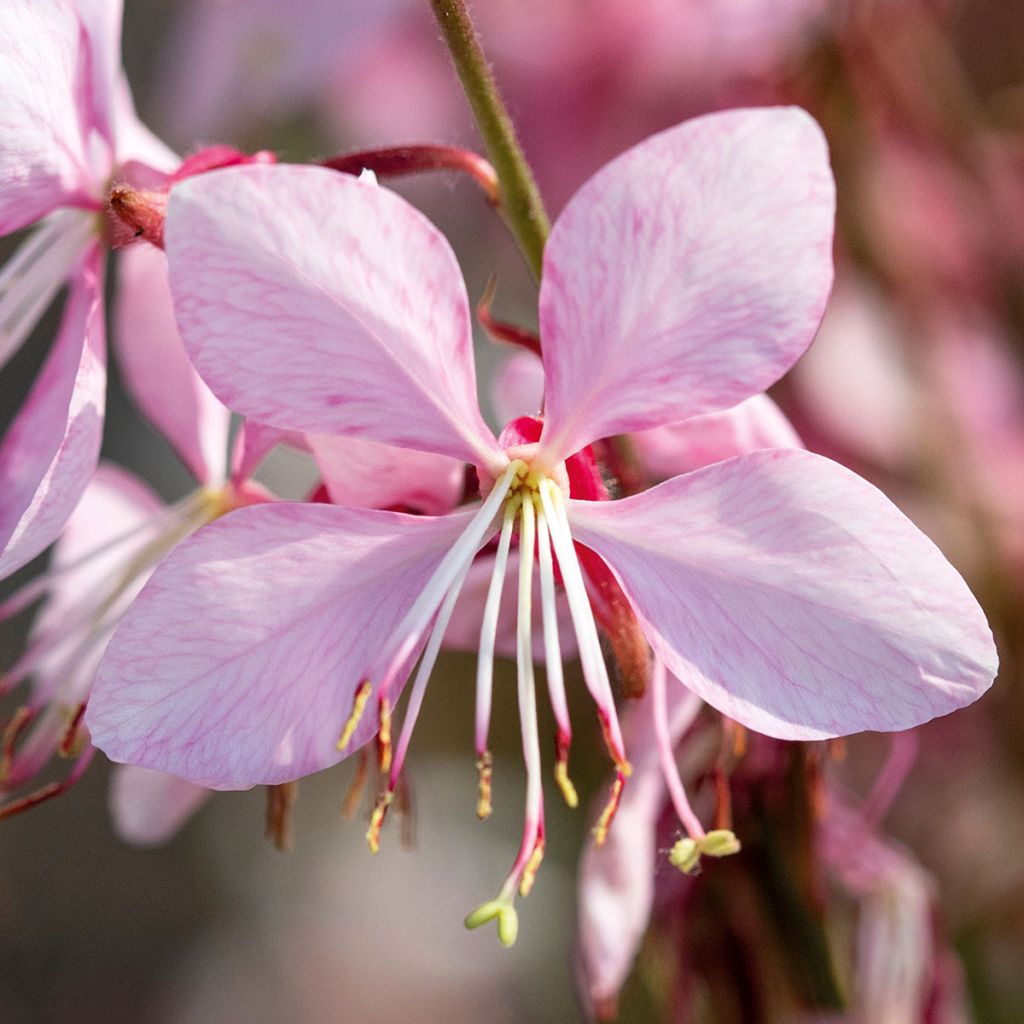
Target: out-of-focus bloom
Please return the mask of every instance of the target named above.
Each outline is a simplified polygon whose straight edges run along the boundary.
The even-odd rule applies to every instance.
[[[480,642],[477,735],[482,787],[489,782],[487,739],[496,616],[513,531],[519,534],[517,661],[528,801],[519,855],[499,895],[469,916],[471,926],[494,918],[506,943],[515,937],[514,892],[528,890],[543,851],[544,831],[532,655],[533,556],[539,558],[547,677],[560,736],[556,773],[569,799],[565,770],[569,730],[555,617],[555,559],[567,596],[585,680],[597,704],[618,773],[603,832],[630,771],[576,544],[607,562],[660,662],[702,698],[752,729],[787,738],[817,738],[866,729],[901,729],[972,702],[991,683],[996,656],[984,618],[962,580],[927,540],[874,488],[835,464],[801,451],[767,451],[721,462],[620,501],[603,502],[587,452],[590,442],[732,407],[775,382],[810,343],[831,284],[832,180],[820,131],[802,111],[774,109],[733,112],[692,121],[648,140],[612,163],[582,187],[555,224],[545,255],[539,310],[546,377],[544,420],[516,420],[496,439],[477,410],[467,299],[453,254],[438,231],[393,193],[316,168],[248,167],[206,175],[175,187],[168,207],[167,242],[179,326],[198,370],[230,408],[283,429],[354,436],[457,459],[477,467],[483,503],[439,518],[282,503],[244,509],[198,533],[163,564],[128,613],[105,656],[86,718],[95,740],[114,759],[153,767],[224,789],[284,781],[333,764],[375,734],[388,780],[368,834],[375,848],[448,618],[479,548],[501,533]],[[422,650],[400,738],[391,750],[391,709]]]

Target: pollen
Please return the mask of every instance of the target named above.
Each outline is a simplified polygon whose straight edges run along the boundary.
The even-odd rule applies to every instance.
[[[363,715],[373,686],[369,680],[364,680],[357,688],[351,712],[346,722],[336,745],[336,749],[340,751],[344,750],[350,742]]]
[[[493,771],[491,754],[489,750],[484,750],[477,759],[478,783],[478,799],[476,813],[479,820],[486,820],[492,813],[492,777]]]
[[[601,847],[607,839],[608,832],[616,814],[620,802],[625,780],[623,773],[619,771],[613,784],[609,798],[593,830],[596,846]]]

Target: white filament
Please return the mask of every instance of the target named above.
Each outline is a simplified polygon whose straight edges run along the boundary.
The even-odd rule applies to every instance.
[[[571,736],[571,728],[565,691],[558,625],[552,553],[546,516],[542,514],[537,522],[541,599],[547,682],[552,709],[560,732],[564,741],[568,742]]]
[[[481,629],[477,665],[476,690],[476,749],[478,754],[483,754],[487,746],[492,699],[494,656],[501,599],[516,510],[511,503],[506,509],[485,603]]]

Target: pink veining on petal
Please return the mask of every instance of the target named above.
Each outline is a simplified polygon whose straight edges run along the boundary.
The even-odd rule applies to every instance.
[[[277,503],[241,509],[200,530],[164,560],[120,624],[100,667],[85,719],[95,744],[113,759],[167,772],[213,788],[233,789],[288,781],[332,765],[377,731],[376,701],[371,700],[345,752],[335,748],[366,669],[384,648],[438,564],[472,517],[463,513],[434,518],[316,505]]]
[[[446,239],[420,214],[391,191],[325,169],[279,165],[229,168],[188,179],[171,190],[165,232],[178,327],[199,372],[229,408],[270,425],[310,433],[336,433],[499,466],[503,459],[477,408],[468,301],[458,265]]]
[[[574,537],[606,559],[634,607],[651,646],[678,678],[726,715],[759,732],[791,740],[821,738],[865,730],[903,730],[973,702],[990,686],[996,670],[996,651],[983,613],[960,576],[928,539],[874,487],[838,465],[806,452],[777,450],[745,455],[672,480],[637,496],[610,503],[570,502]]]
[[[0,445],[0,576],[8,575],[35,557],[56,538],[93,474],[99,454],[105,398],[106,374],[99,249],[93,246],[72,283],[59,333],[43,370]]]
[[[796,107],[733,111],[697,118],[647,139],[606,166],[580,189],[555,223],[545,254],[539,316],[546,374],[544,444],[560,458],[601,437],[659,426],[732,406],[774,384],[808,346],[819,323],[831,285],[834,188],[824,137],[814,120]]]

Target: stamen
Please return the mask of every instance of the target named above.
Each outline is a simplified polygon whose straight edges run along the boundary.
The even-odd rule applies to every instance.
[[[617,772],[616,777],[613,783],[608,801],[592,831],[595,838],[595,845],[600,848],[607,839],[607,835],[619,806],[625,781],[625,777],[621,772]]]
[[[569,748],[571,741],[571,725],[565,691],[559,638],[552,555],[547,521],[543,511],[538,517],[537,526],[546,675],[551,706],[557,722],[555,778],[567,805],[571,808],[578,807],[578,797],[567,770]]]
[[[379,852],[381,830],[384,819],[393,799],[393,791],[387,790],[378,797],[374,807],[366,837],[370,851],[375,854]]]
[[[652,700],[652,714],[657,746],[663,777],[675,810],[689,837],[698,842],[707,834],[691,806],[678,770],[668,723],[666,686],[667,680],[667,670],[660,658],[655,658],[651,674]]]
[[[426,688],[440,650],[441,644],[456,603],[472,563],[468,562],[447,594],[439,612],[417,671],[402,727],[389,780],[389,788],[394,789],[402,769],[413,731],[421,709]]]
[[[520,460],[512,460],[463,532],[447,553],[395,632],[398,639],[388,660],[382,662],[386,667],[380,675],[380,693],[387,694],[395,678],[412,654],[419,639],[454,582],[472,561],[491,530],[494,517],[504,500],[516,477],[525,472],[525,464]]]
[[[336,745],[338,751],[344,750],[348,745],[363,715],[372,690],[372,683],[368,680],[364,680],[356,690],[352,710],[347,720]]]
[[[514,522],[519,504],[511,500],[506,505],[502,527],[484,607],[481,629],[477,663],[476,692],[476,747],[479,763],[486,755],[489,768],[490,760],[487,747],[492,698],[495,642],[502,594]],[[488,772],[487,814],[490,814],[490,773]]]
[[[489,817],[492,812],[492,756],[489,750],[483,750],[477,758],[476,766],[478,773],[478,799],[476,812],[478,819],[483,820]]]
[[[292,809],[298,794],[298,785],[295,781],[266,786],[265,838],[271,840],[278,852],[291,852],[294,845],[294,838],[292,822]]]
[[[543,835],[538,835],[531,855],[524,869],[519,885],[519,895],[524,898],[528,896],[535,882],[537,872],[544,856],[545,842]]]
[[[382,695],[379,700],[379,726],[376,741],[378,760],[378,768],[381,774],[387,775],[390,771],[392,764],[391,717],[391,705],[389,699]]]
[[[561,492],[549,479],[540,483],[539,492],[549,527],[551,540],[558,559],[577,639],[585,681],[599,709],[609,748],[620,775],[628,776],[632,770],[626,757],[607,672],[586,588],[575,552]]]

